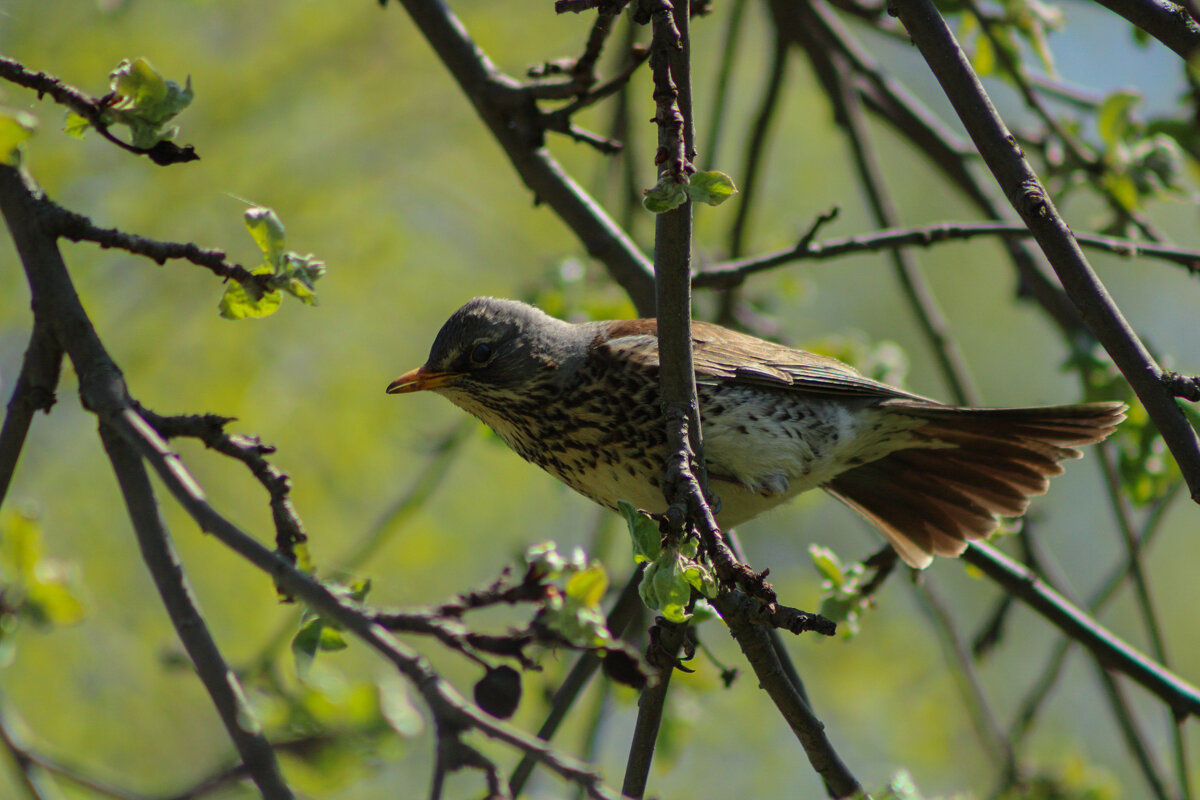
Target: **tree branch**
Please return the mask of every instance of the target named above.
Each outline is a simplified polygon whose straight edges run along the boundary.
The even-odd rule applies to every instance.
[[[44,324],[35,317],[33,329],[20,372],[8,404],[3,426],[0,430],[0,507],[2,507],[35,412],[41,410],[48,413],[54,403],[62,362],[62,352],[56,340]]]
[[[1027,568],[982,542],[972,542],[961,558],[982,571],[1065,633],[1089,649],[1102,664],[1125,674],[1159,698],[1170,707],[1177,718],[1192,715],[1200,716],[1200,691],[1146,657],[1097,623],[1085,613],[1047,585]]]
[[[1101,5],[1130,21],[1134,25],[1157,39],[1186,61],[1191,59],[1200,48],[1200,25],[1183,7],[1168,0],[1095,0]]]
[[[994,107],[946,23],[930,0],[894,0],[894,8],[923,54],[1007,198],[1031,230],[1086,325],[1106,349],[1140,398],[1178,463],[1195,501],[1200,502],[1200,441],[1173,398],[1161,384],[1163,372],[1122,315],[1086,259],[1072,233]]]
[[[805,237],[793,248],[704,267],[693,276],[693,286],[707,288],[728,288],[755,274],[802,260],[829,260],[854,254],[914,246],[927,247],[946,242],[996,236],[1005,239],[1029,239],[1035,235],[1024,223],[986,222],[965,223],[943,222],[930,225],[882,230],[871,233],[818,242]],[[1200,274],[1200,250],[1191,249],[1121,238],[1091,234],[1075,234],[1076,240],[1083,246],[1125,257],[1140,257],[1155,258],[1183,265],[1190,274]]]
[[[534,98],[526,94],[518,82],[500,72],[474,42],[447,6],[439,0],[398,0],[448,69],[538,201],[548,204],[577,236],[589,254],[603,263],[613,278],[626,290],[641,314],[649,315],[654,309],[653,269],[650,263],[631,239],[577,183],[571,179],[544,147],[540,114]]]
[[[126,440],[105,424],[100,425],[100,435],[121,489],[144,559],[182,644],[209,694],[251,778],[266,800],[287,800],[294,796],[284,779],[271,744],[264,735],[235,673],[227,666],[196,604],[182,566],[160,514],[154,493],[141,458]],[[130,411],[128,424],[149,427]]]

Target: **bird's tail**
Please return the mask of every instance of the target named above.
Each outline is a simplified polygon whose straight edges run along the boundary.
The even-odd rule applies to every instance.
[[[913,431],[914,445],[843,473],[823,487],[831,494],[852,507],[877,526],[905,562],[918,569],[929,565],[933,555],[959,556],[971,540],[985,538],[996,529],[998,516],[1021,516],[1026,510],[1032,497],[1046,493],[1049,478],[1063,472],[1061,461],[1082,455],[1074,446],[1096,443],[1108,437],[1125,415],[1126,405],[1116,402],[1051,407],[975,409],[946,406],[919,406],[896,400],[893,411],[927,421]]]

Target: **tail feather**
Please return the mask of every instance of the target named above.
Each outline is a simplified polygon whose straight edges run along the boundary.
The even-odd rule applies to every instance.
[[[1061,461],[1082,455],[1074,446],[1096,443],[1109,436],[1124,416],[1125,405],[1118,403],[1015,409],[968,409],[945,406],[915,406],[899,400],[883,404],[903,414],[928,421],[914,431],[913,445],[839,475],[823,487],[876,525],[908,565],[924,568],[935,555],[959,555],[970,540],[986,538],[996,528],[998,516],[1019,516],[1026,511],[1031,497],[1046,493],[1049,478],[1062,473]]]

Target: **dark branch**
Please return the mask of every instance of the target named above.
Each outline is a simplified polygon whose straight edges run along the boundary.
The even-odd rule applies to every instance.
[[[274,447],[264,444],[256,437],[229,434],[223,429],[232,419],[211,414],[197,415],[161,416],[135,403],[136,411],[165,439],[184,437],[195,438],[203,442],[206,447],[243,463],[268,492],[276,533],[277,550],[292,562],[296,563],[295,547],[307,541],[307,534],[290,498],[291,478],[266,460],[264,456],[274,452]]]
[[[1200,501],[1200,441],[1173,398],[1160,383],[1163,372],[1128,323],[1089,264],[1074,236],[993,105],[947,24],[930,0],[894,0],[894,7],[934,73],[1010,203],[1031,230],[1085,324],[1108,351],[1137,394],[1175,458],[1195,500]]]
[[[283,778],[272,746],[263,734],[238,678],[225,662],[196,603],[160,512],[145,466],[135,449],[119,434],[102,423],[100,434],[122,491],[142,554],[177,633],[212,700],[251,778],[265,798],[284,800],[295,797]],[[127,418],[131,426],[148,426],[131,412]]]
[[[1177,676],[1147,658],[1097,623],[1090,617],[1048,586],[1025,567],[984,544],[978,542],[970,544],[962,558],[978,568],[1069,636],[1089,649],[1102,664],[1125,674],[1159,698],[1170,707],[1178,718],[1200,714],[1200,692]]]
[[[734,285],[757,273],[777,268],[799,260],[827,260],[865,252],[872,252],[910,246],[929,247],[940,243],[992,236],[1008,239],[1033,239],[1034,233],[1023,224],[999,222],[957,223],[946,222],[917,227],[886,230],[822,242],[813,242],[807,234],[794,248],[706,267],[693,276],[693,286],[720,289]],[[1083,246],[1122,256],[1155,258],[1183,265],[1192,274],[1200,273],[1200,251],[1128,239],[1090,234],[1075,234],[1077,241]]]
[[[53,335],[43,323],[35,319],[32,333],[19,375],[8,404],[3,426],[0,430],[0,507],[4,502],[34,414],[39,410],[48,413],[55,402],[55,395],[61,369],[62,351]]]

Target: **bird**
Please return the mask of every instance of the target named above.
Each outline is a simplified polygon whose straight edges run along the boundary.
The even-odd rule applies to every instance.
[[[716,521],[721,528],[735,527],[811,489],[822,489],[866,518],[910,567],[925,568],[937,556],[955,556],[995,531],[1001,519],[1025,514],[1031,498],[1046,493],[1049,478],[1063,472],[1062,461],[1082,456],[1076,447],[1105,440],[1123,419],[1127,407],[1119,402],[1012,408],[977,408],[945,404],[871,379],[836,359],[785,346],[699,320],[692,325],[693,356],[709,490],[716,495]],[[453,312],[436,336],[425,364],[401,375],[386,387],[388,395],[427,391],[439,394],[485,423],[518,454],[599,505],[614,509],[623,500],[652,513],[666,510],[661,484],[668,444],[658,385],[659,359],[656,319],[568,323],[520,301],[478,296]]]

